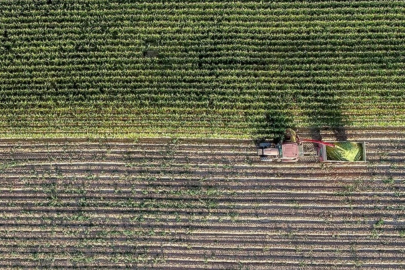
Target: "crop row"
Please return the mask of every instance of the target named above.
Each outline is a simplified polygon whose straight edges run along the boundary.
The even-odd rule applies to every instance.
[[[32,62],[36,58],[40,58],[51,57],[45,63],[51,63],[63,58],[73,60],[71,64],[84,63],[91,64],[101,60],[107,64],[119,60],[115,58],[125,56],[133,58],[131,63],[135,65],[138,63],[156,63],[167,64],[164,57],[169,57],[173,58],[174,63],[184,63],[186,60],[192,62],[200,59],[200,57],[208,58],[219,57],[229,57],[233,56],[236,59],[249,60],[249,58],[266,60],[267,58],[282,57],[287,57],[286,61],[282,62],[282,58],[277,58],[267,64],[282,63],[292,65],[312,63],[326,64],[333,60],[340,60],[333,64],[347,64],[351,65],[356,64],[374,63],[374,65],[380,63],[366,59],[358,59],[360,56],[365,57],[383,57],[392,62],[399,62],[396,58],[401,52],[401,47],[396,45],[379,45],[354,48],[349,45],[341,44],[333,44],[309,46],[300,47],[293,44],[286,45],[268,44],[262,41],[261,52],[257,45],[244,51],[243,49],[231,44],[216,45],[210,44],[213,41],[205,41],[208,43],[201,46],[190,47],[186,44],[181,46],[177,45],[158,48],[163,56],[161,60],[142,58],[144,47],[139,46],[107,45],[95,45],[90,41],[83,40],[72,44],[63,43],[57,46],[53,45],[49,46],[40,41],[38,42],[38,46],[33,46],[28,48],[24,46],[15,46],[10,43],[6,44],[4,59],[9,61],[13,60],[17,64],[22,64],[18,59],[25,59]],[[236,40],[229,39],[226,43],[232,43]],[[77,56],[86,56],[82,59],[77,59]],[[125,64],[130,59],[123,59]],[[102,59],[97,60],[100,56]],[[341,59],[343,54],[345,57]]]
[[[401,50],[400,46],[404,39],[403,34],[389,33],[362,34],[360,33],[352,36],[348,34],[342,35],[304,35],[296,33],[292,35],[276,35],[267,33],[260,35],[241,33],[212,33],[210,37],[205,34],[174,34],[175,39],[166,40],[165,36],[157,36],[155,40],[162,40],[162,44],[157,46],[161,52],[174,54],[179,51],[185,51],[192,55],[196,52],[213,51],[211,44],[215,44],[215,50],[224,52],[235,51],[239,53],[250,52],[257,55],[257,51],[268,52],[269,48],[263,50],[263,46],[272,46],[273,56],[280,52],[290,52],[294,55],[300,52],[326,52],[337,51],[341,53],[390,50]],[[9,51],[18,52],[21,58],[29,52],[34,53],[47,53],[51,56],[60,56],[64,53],[71,53],[83,51],[88,52],[89,58],[99,51],[110,55],[117,51],[123,54],[127,52],[138,53],[145,49],[145,43],[146,35],[133,35],[122,33],[119,40],[106,39],[103,35],[88,34],[85,38],[78,34],[68,34],[69,30],[59,33],[45,33],[41,31],[35,32],[30,35],[28,33],[18,34],[9,41],[4,44],[3,51]],[[27,42],[31,43],[31,47],[25,47]],[[59,38],[54,41],[51,37]],[[42,55],[36,54],[37,58]],[[221,38],[220,42],[216,38]]]
[[[258,111],[249,111],[249,114],[256,115],[267,112],[282,112],[291,106],[301,111],[297,108],[306,109],[318,108],[320,112],[339,107],[341,105],[352,109],[356,108],[360,109],[364,109],[365,104],[371,105],[370,111],[379,110],[382,106],[388,110],[394,108],[400,109],[403,98],[403,93],[370,95],[366,98],[353,101],[354,97],[348,101],[348,97],[342,98],[332,95],[326,91],[314,94],[312,97],[310,93],[301,93],[297,91],[283,92],[281,89],[277,91],[268,91],[264,97],[263,96],[254,100],[248,97],[241,96],[234,99],[234,103],[232,103],[233,95],[226,96],[215,93],[190,93],[189,97],[183,98],[177,94],[170,94],[170,90],[166,91],[150,91],[151,93],[158,92],[149,96],[143,93],[136,94],[135,90],[129,92],[127,97],[124,93],[116,93],[112,92],[107,94],[90,94],[83,91],[77,92],[72,91],[63,93],[63,92],[53,95],[40,93],[33,95],[31,100],[24,96],[19,95],[8,98],[4,95],[0,97],[2,104],[0,108],[9,110],[11,112],[18,112],[23,113],[22,108],[34,108],[39,113],[46,110],[58,111],[63,112],[70,107],[75,113],[79,112],[87,106],[96,106],[88,109],[89,112],[95,112],[100,111],[102,105],[107,108],[103,110],[104,113],[121,113],[126,112],[127,116],[141,111],[152,112],[162,112],[189,111],[193,107],[185,108],[185,101],[197,109],[211,108],[222,109],[226,115],[226,111],[232,112],[243,107],[247,110],[253,109]],[[132,106],[126,111],[121,105]],[[159,108],[153,106],[160,105]],[[342,90],[342,94],[346,93]]]
[[[175,55],[179,51],[186,52],[192,56],[195,52],[216,51],[227,52],[234,51],[246,56],[248,52],[260,56],[256,51],[265,52],[273,57],[282,53],[292,52],[290,57],[297,55],[311,57],[314,53],[318,52],[327,57],[336,56],[337,52],[341,54],[350,54],[345,57],[356,56],[349,52],[361,53],[368,51],[375,52],[376,56],[380,52],[389,50],[394,52],[402,50],[400,46],[404,39],[404,35],[388,32],[369,34],[358,34],[351,36],[349,34],[339,35],[324,34],[320,35],[305,35],[298,33],[291,35],[278,35],[267,32],[261,34],[231,33],[191,34],[175,34],[170,41],[164,36],[156,36],[155,40],[161,40],[162,44],[155,47],[165,54]],[[46,53],[60,57],[64,53],[87,52],[89,58],[98,52],[100,57],[117,52],[124,54],[130,52],[136,56],[146,48],[144,39],[149,35],[142,34],[134,35],[122,33],[119,40],[112,40],[102,35],[89,35],[85,38],[78,34],[66,34],[70,31],[63,31],[63,33],[48,33],[41,31],[29,35],[25,33],[12,38],[12,41],[6,41],[2,48],[2,52],[15,52],[22,56],[34,53]],[[26,46],[27,42],[31,44],[30,48]],[[270,55],[269,47],[273,48]],[[59,38],[56,41],[52,37]],[[155,31],[162,31],[161,28]]]
[[[178,32],[179,28],[184,33],[191,33],[204,28],[220,25],[222,30],[227,30],[227,32],[240,32],[236,29],[241,28],[249,30],[245,32],[256,32],[260,29],[271,29],[270,33],[292,33],[292,30],[296,31],[300,31],[333,33],[350,32],[349,29],[389,29],[389,27],[395,27],[402,28],[401,20],[405,18],[403,15],[385,15],[380,17],[372,15],[355,20],[346,16],[346,20],[323,16],[323,18],[316,17],[314,20],[308,20],[308,17],[302,16],[296,18],[292,16],[285,17],[271,16],[262,16],[258,17],[254,15],[252,20],[247,19],[253,17],[247,15],[223,16],[219,17],[206,15],[187,16],[186,20],[183,16],[176,15],[172,16],[168,15],[133,16],[127,19],[120,17],[103,16],[103,20],[97,19],[92,19],[98,23],[96,33],[106,34],[110,34],[113,29],[125,30],[130,30],[132,24],[137,24],[142,32],[146,29],[151,27],[157,29],[160,27],[168,28],[172,32]],[[23,28],[12,28],[14,33],[23,33],[29,31],[33,31],[28,27],[38,27],[40,23],[47,23],[55,27],[57,22],[58,28],[47,30],[54,33],[61,32],[63,28],[75,28],[79,29],[84,24],[89,24],[88,20],[92,17],[87,14],[86,18],[75,15],[68,16],[65,20],[61,17],[55,16],[55,20],[51,20],[47,17],[42,16],[18,17],[18,20]],[[2,19],[3,23],[12,24],[11,18],[7,20]],[[83,29],[76,31],[73,29],[69,32],[83,33]]]
[[[405,7],[401,1],[393,1],[389,2],[383,1],[360,1],[347,3],[338,1],[328,1],[327,3],[320,1],[316,1],[309,3],[303,3],[291,1],[271,2],[267,3],[257,2],[221,2],[215,1],[197,2],[189,1],[185,2],[155,3],[134,3],[132,2],[110,3],[104,0],[99,0],[89,1],[84,4],[80,4],[76,2],[50,3],[36,3],[27,0],[18,2],[24,4],[28,7],[35,8],[40,11],[54,12],[55,15],[59,15],[61,11],[73,12],[88,11],[95,15],[114,12],[114,7],[119,13],[121,8],[151,11],[168,9],[169,12],[182,11],[191,13],[200,11],[213,12],[220,14],[225,11],[243,11],[252,13],[255,11],[260,14],[257,10],[263,10],[267,11],[266,15],[271,15],[271,12],[282,15],[285,14],[290,14],[294,12],[304,15],[314,15],[321,14],[328,11],[332,13],[344,14],[352,12],[355,10],[360,10],[361,14],[369,12],[380,12],[385,11],[384,7],[394,12],[394,8],[399,9]],[[13,9],[14,5],[4,0],[0,2],[4,5],[6,11],[17,13],[26,11]],[[337,10],[333,13],[330,9]],[[62,10],[53,10],[58,8]]]
[[[11,84],[5,85],[1,85],[0,94],[13,97],[26,96],[30,94],[34,96],[51,96],[68,95],[74,87],[75,93],[90,96],[98,94],[99,98],[102,99],[109,95],[113,95],[119,98],[128,95],[144,95],[148,93],[152,95],[156,94],[178,96],[191,96],[195,95],[203,97],[210,95],[214,95],[219,98],[226,96],[231,96],[247,98],[251,96],[257,101],[262,101],[267,99],[269,94],[276,94],[282,90],[286,96],[291,95],[297,95],[304,99],[312,97],[327,97],[331,90],[338,94],[343,92],[345,96],[335,96],[340,100],[347,102],[349,98],[356,97],[361,97],[361,99],[352,99],[352,102],[362,102],[363,98],[366,100],[375,98],[377,96],[388,98],[391,96],[403,96],[405,84],[393,82],[387,83],[376,82],[370,83],[366,82],[362,83],[339,83],[332,85],[322,85],[310,83],[301,84],[297,83],[291,83],[282,85],[271,83],[257,83],[252,90],[250,83],[231,83],[223,84],[219,82],[209,82],[189,83],[179,82],[175,83],[165,82],[161,82],[155,86],[144,83],[128,83],[117,82],[113,84],[100,83],[97,86],[89,83],[81,83],[75,86],[73,82],[59,82],[55,85],[48,84],[44,88],[42,83],[25,85],[20,85],[19,88],[11,88]],[[37,90],[31,94],[27,87]]]
[[[195,111],[189,109],[183,108],[164,107],[160,108],[135,108],[130,110],[125,116],[120,114],[122,110],[118,110],[113,107],[107,106],[102,106],[87,112],[85,107],[75,106],[80,104],[66,102],[67,106],[56,109],[52,108],[55,104],[51,101],[40,104],[31,104],[23,102],[17,103],[21,108],[11,110],[5,106],[7,111],[1,110],[8,120],[13,121],[23,120],[29,117],[35,119],[44,119],[59,121],[51,117],[56,116],[60,118],[82,120],[86,119],[91,123],[92,119],[87,117],[89,112],[94,113],[95,119],[107,118],[99,114],[114,116],[115,119],[119,119],[131,121],[154,120],[161,118],[162,122],[167,121],[180,122],[189,120],[194,121],[201,119],[203,121],[225,120],[231,117],[236,119],[244,125],[253,124],[259,122],[263,124],[270,124],[269,120],[265,120],[266,115],[271,115],[276,119],[287,119],[292,116],[301,117],[314,117],[325,118],[332,117],[330,120],[335,120],[333,117],[350,117],[360,119],[365,119],[373,116],[376,118],[384,118],[403,117],[403,108],[400,106],[383,106],[370,109],[367,109],[367,102],[365,106],[353,104],[353,107],[347,106],[350,111],[346,112],[339,112],[335,109],[345,109],[345,106],[336,105],[331,108],[321,101],[315,102],[318,106],[298,108],[297,110],[296,105],[284,105],[285,109],[277,108],[267,110],[258,104],[256,114],[251,114],[247,107],[238,106],[231,108],[227,108],[226,103],[219,103],[215,105],[206,106],[205,102],[200,104],[203,106],[197,106],[199,103],[191,102]],[[220,116],[210,116],[211,113],[224,113]],[[129,106],[136,106],[136,103],[123,103]],[[387,109],[391,109],[395,111],[386,115]],[[176,114],[172,119],[168,113]],[[203,113],[203,115],[196,115],[195,112]],[[138,105],[147,105],[147,103],[141,103]],[[149,115],[141,115],[146,112]],[[187,123],[191,125],[199,123]],[[63,102],[58,105],[65,105]],[[91,104],[93,105],[103,105],[102,104]],[[222,124],[213,122],[212,124]],[[294,112],[290,111],[295,108]],[[275,124],[283,124],[281,123],[272,123]]]
[[[67,67],[67,68],[55,66],[55,70],[47,70],[44,66],[42,67],[31,68],[26,70],[26,76],[30,78],[40,76],[54,76],[68,70],[72,77],[88,76],[89,78],[103,75],[111,78],[118,77],[118,78],[126,76],[133,77],[135,82],[138,81],[153,78],[147,76],[161,76],[164,78],[155,79],[162,80],[169,79],[163,76],[169,76],[173,79],[178,78],[181,76],[192,76],[194,73],[198,76],[212,76],[213,71],[211,70],[191,71],[187,70],[165,71],[147,70],[138,73],[136,70],[118,71],[103,69],[93,71],[85,70],[80,70],[80,67],[76,66]],[[331,70],[283,70],[276,70],[276,65],[270,66],[268,67],[273,69],[273,71],[264,71],[248,72],[242,76],[252,75],[257,77],[262,76],[270,76],[274,78],[281,77],[287,77],[292,78],[299,77],[306,78],[309,76],[323,77],[328,74]],[[380,66],[380,67],[373,69],[355,69],[354,67],[351,69],[335,69],[335,77],[343,76],[347,77],[351,76],[358,77],[370,76],[371,77],[394,77],[401,74],[402,68],[393,69],[395,68],[385,69]],[[223,65],[227,61],[238,62],[236,61],[247,62],[253,62],[257,60],[254,58],[232,58],[228,59],[224,57],[219,57],[214,61]],[[217,76],[225,76],[225,78],[231,78],[239,73],[243,73],[240,71],[233,71],[223,70],[220,65],[214,72]],[[19,78],[24,76],[17,74],[12,70],[5,72],[3,76],[9,80],[14,77]],[[24,66],[20,67],[14,71],[18,72],[24,70]],[[130,66],[127,68],[134,68]]]
[[[99,83],[114,83],[129,84],[136,82],[150,81],[150,85],[152,83],[158,84],[161,81],[166,81],[166,83],[175,83],[180,80],[187,83],[196,84],[216,80],[217,76],[225,83],[230,82],[234,83],[239,81],[244,82],[260,83],[277,84],[314,83],[322,86],[322,84],[347,83],[354,83],[359,82],[359,80],[370,83],[392,82],[399,83],[403,83],[403,77],[399,72],[397,75],[387,76],[365,76],[331,77],[326,74],[323,76],[302,76],[299,78],[295,78],[286,76],[282,77],[272,76],[268,73],[268,77],[264,76],[256,77],[240,77],[232,76],[226,77],[226,70],[222,71],[214,71],[212,76],[205,76],[197,77],[190,74],[182,76],[165,77],[160,79],[151,75],[142,77],[112,76],[103,77],[101,76],[96,77],[76,76],[74,77],[62,74],[57,80],[70,81],[75,81],[78,83],[88,83],[92,84]],[[7,80],[7,84],[20,83],[22,84],[39,83],[45,84],[50,82],[48,77],[39,77],[25,78],[11,78]]]
[[[333,86],[327,85],[320,85],[316,86],[312,84],[299,85],[297,84],[288,84],[280,87],[275,84],[268,85],[262,84],[257,84],[257,89],[248,89],[248,84],[231,84],[218,88],[202,89],[209,83],[202,83],[199,89],[196,84],[189,85],[182,83],[163,83],[157,87],[146,86],[141,83],[139,84],[122,85],[118,84],[116,89],[112,88],[102,84],[97,87],[85,85],[86,88],[78,87],[74,94],[83,95],[87,97],[98,97],[100,102],[93,101],[92,104],[102,103],[111,96],[124,101],[126,96],[147,96],[155,97],[160,95],[163,98],[167,97],[178,98],[198,97],[202,99],[212,96],[221,99],[225,99],[230,96],[238,100],[243,99],[259,103],[268,101],[270,95],[278,95],[282,91],[284,96],[296,96],[296,98],[304,102],[308,102],[312,99],[319,101],[322,99],[327,100],[331,99],[329,90],[334,89],[336,93],[344,93],[344,96],[336,96],[332,99],[350,104],[365,103],[382,98],[388,102],[382,102],[385,106],[396,105],[400,102],[399,98],[404,95],[404,91],[400,90],[405,86],[401,83],[393,83],[385,85],[377,83],[369,84],[365,83],[361,85],[361,89],[357,89],[355,84],[345,84]],[[3,85],[3,89],[0,89],[0,97],[9,96],[15,100],[22,99],[28,95],[26,94],[31,94],[33,99],[38,98],[46,99],[52,97],[56,99],[69,96],[69,93],[73,94],[71,88],[73,83],[58,84],[57,87],[39,88],[40,86],[30,85],[30,88],[38,88],[36,92],[32,93],[28,89],[20,88],[16,90],[11,90]],[[363,99],[353,99],[354,96],[361,97]],[[388,93],[386,88],[392,89]],[[392,98],[397,98],[397,100],[389,100]],[[8,103],[6,99],[2,102]]]

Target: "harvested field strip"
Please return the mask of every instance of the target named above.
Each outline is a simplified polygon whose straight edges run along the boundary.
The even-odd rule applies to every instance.
[[[0,142],[3,153],[1,157],[0,236],[1,269],[15,268],[34,269],[39,266],[64,269],[82,268],[86,269],[118,269],[126,266],[150,269],[202,269],[207,267],[217,269],[244,267],[258,269],[296,269],[304,265],[313,269],[337,268],[346,270],[360,265],[365,269],[388,269],[405,267],[402,254],[405,248],[405,169],[403,165],[405,130],[393,129],[385,131],[347,130],[349,140],[365,139],[369,162],[344,164],[299,163],[295,164],[259,163],[254,141],[198,140],[149,139],[143,141],[105,140],[94,142],[90,140],[34,141],[5,140]],[[326,130],[320,133],[325,138],[333,138],[333,132]]]

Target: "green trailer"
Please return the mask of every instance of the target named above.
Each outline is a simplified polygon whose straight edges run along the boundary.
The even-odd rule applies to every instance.
[[[322,162],[366,162],[366,142],[360,142],[338,141],[332,142],[325,142],[334,145],[332,146],[324,144],[319,146],[318,151],[319,160]]]

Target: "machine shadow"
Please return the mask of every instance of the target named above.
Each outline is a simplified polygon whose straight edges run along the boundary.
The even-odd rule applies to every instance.
[[[289,93],[281,91],[276,100],[268,104],[266,108],[266,112],[261,122],[255,123],[255,128],[252,134],[252,138],[256,145],[264,141],[272,141],[276,143],[283,140],[283,134],[287,128],[297,129],[296,128],[292,112],[293,108],[299,106],[308,120],[307,124],[311,138],[315,140],[322,140],[321,131],[331,130],[335,136],[335,140],[340,141],[346,141],[348,138],[346,131],[346,126],[350,125],[349,119],[342,113],[343,109],[340,99],[336,91],[319,91],[319,89],[314,89],[311,96],[300,94],[292,98]],[[300,100],[305,100],[304,106],[300,106]],[[298,100],[298,103],[291,103],[290,100]],[[305,91],[300,92],[304,93]]]
[[[310,123],[310,134],[313,139],[318,140],[322,140],[321,131],[322,130],[326,131],[329,130],[333,132],[336,141],[346,141],[348,138],[346,130],[346,126],[350,125],[349,119],[342,113],[343,109],[340,99],[336,91],[331,91],[325,92],[319,91],[320,94],[315,94],[312,98],[312,103],[318,105],[317,109],[312,109],[307,111],[308,122]],[[322,93],[327,93],[327,97],[325,94]]]
[[[265,106],[265,113],[262,117],[258,122],[254,122],[254,130],[252,134],[252,137],[255,144],[258,145],[262,142],[267,141],[272,141],[276,143],[283,140],[284,133],[287,128],[295,128],[294,119],[293,115],[290,110],[290,104],[285,100],[288,100],[288,93],[282,92],[276,97],[271,97]]]

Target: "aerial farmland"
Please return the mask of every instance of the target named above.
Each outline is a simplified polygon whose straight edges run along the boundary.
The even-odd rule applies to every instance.
[[[405,1],[198,1],[72,0],[0,0],[0,269],[405,269]],[[290,127],[301,137],[319,141],[350,141],[364,143],[364,161],[327,163],[319,159],[264,161],[258,156],[258,146],[280,136]]]

